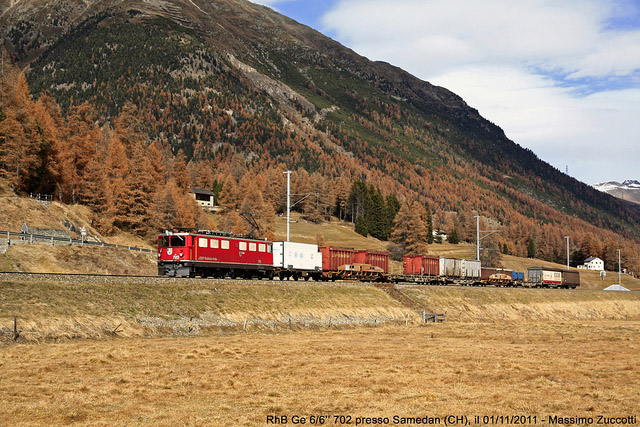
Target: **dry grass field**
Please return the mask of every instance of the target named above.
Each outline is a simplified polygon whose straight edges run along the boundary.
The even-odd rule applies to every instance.
[[[0,349],[0,425],[187,425],[238,426],[267,425],[269,415],[287,416],[289,426],[294,416],[305,417],[309,426],[311,416],[328,416],[325,425],[348,425],[334,422],[334,415],[350,417],[353,426],[357,417],[388,417],[391,426],[394,417],[441,417],[442,425],[446,415],[465,415],[474,426],[474,416],[522,415],[536,417],[537,424],[548,425],[548,416],[620,417],[640,414],[640,373],[637,356],[640,349],[640,321],[577,321],[556,323],[532,322],[430,324],[319,332],[255,333],[189,338],[86,340],[61,343],[2,345]]]
[[[355,425],[357,417],[388,417],[391,426],[395,417],[424,417],[467,416],[474,426],[474,416],[527,416],[544,426],[550,417],[640,416],[640,371],[636,361],[640,346],[640,293],[620,292],[401,286],[403,292],[426,307],[447,314],[446,323],[428,324],[377,287],[353,284],[275,283],[229,283],[216,281],[125,279],[114,283],[105,278],[71,282],[49,281],[0,281],[0,328],[4,337],[0,344],[0,425],[203,425],[224,426],[267,425],[267,416],[286,416],[290,426],[294,417],[326,416],[326,425]],[[15,343],[11,338],[12,314],[19,315],[20,339]],[[246,328],[242,321],[253,319]]]

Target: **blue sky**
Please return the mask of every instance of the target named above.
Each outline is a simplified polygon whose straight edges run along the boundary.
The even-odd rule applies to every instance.
[[[570,175],[589,184],[610,180],[640,179],[640,0],[516,0],[394,0],[334,0],[322,1],[300,0],[255,0],[323,33],[371,60],[382,60],[400,67],[422,79],[447,88],[461,96],[485,117],[503,128],[510,139],[532,150],[547,162],[563,171],[568,166]]]

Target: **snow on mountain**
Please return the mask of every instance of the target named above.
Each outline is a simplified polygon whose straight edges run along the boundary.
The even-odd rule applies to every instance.
[[[640,181],[636,180],[626,180],[621,183],[614,181],[608,181],[592,185],[593,187],[600,191],[607,193],[618,198],[640,204]]]

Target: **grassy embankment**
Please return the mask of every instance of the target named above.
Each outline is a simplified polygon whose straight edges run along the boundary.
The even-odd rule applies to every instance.
[[[13,328],[13,316],[18,316],[22,340],[31,341],[64,338],[102,338],[116,335],[122,337],[165,335],[194,335],[233,331],[278,331],[305,328],[309,329],[379,324],[393,322],[417,321],[416,314],[391,298],[384,292],[369,286],[341,284],[276,284],[184,279],[170,280],[157,279],[150,283],[128,279],[114,280],[87,279],[80,282],[0,282],[0,329],[5,340],[11,339]]]
[[[385,323],[421,323],[418,314],[391,298],[382,290],[366,285],[342,283],[329,284],[315,283],[242,282],[190,279],[107,279],[93,278],[62,282],[54,277],[47,281],[0,281],[0,331],[5,341],[12,339],[13,316],[18,316],[22,340],[33,341],[73,338],[140,337],[151,336],[216,334],[220,332],[274,331],[379,325]],[[402,291],[420,304],[429,312],[446,313],[448,322],[473,322],[599,320],[611,319],[640,320],[640,292],[618,292],[518,289],[401,286]]]

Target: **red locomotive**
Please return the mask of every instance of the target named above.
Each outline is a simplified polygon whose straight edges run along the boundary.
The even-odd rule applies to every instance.
[[[211,277],[218,277],[269,278],[273,277],[273,242],[236,237],[231,234],[201,230],[195,233],[183,232],[174,233],[168,232],[158,236],[158,271],[159,275],[196,277],[194,276]]]

